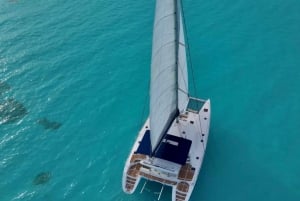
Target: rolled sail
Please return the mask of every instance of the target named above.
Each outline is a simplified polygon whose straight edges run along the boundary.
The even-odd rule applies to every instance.
[[[178,63],[177,61],[178,70],[177,68],[178,74],[178,107],[179,111],[183,111],[186,107],[188,102],[188,76],[187,67],[186,50],[186,46],[184,32],[184,25],[181,6],[179,0],[178,3],[178,13],[177,11],[179,18],[178,31],[179,35],[178,40]]]
[[[162,136],[174,118],[178,109],[183,110],[187,102],[187,90],[188,88],[187,79],[186,58],[183,25],[180,6],[176,0],[156,0],[156,8],[153,33],[152,59],[151,68],[150,99],[150,114],[151,140],[152,152],[159,142]]]

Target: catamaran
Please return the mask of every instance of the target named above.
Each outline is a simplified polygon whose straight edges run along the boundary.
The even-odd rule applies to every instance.
[[[158,196],[159,200],[165,186],[172,186],[172,201],[188,201],[195,186],[202,163],[207,143],[209,133],[211,109],[209,98],[207,100],[191,97],[188,91],[188,76],[184,25],[182,9],[180,0],[156,0],[156,7],[153,33],[150,88],[150,114],[140,131],[130,153],[125,165],[123,176],[122,185],[124,192],[131,194],[136,190],[138,185],[141,180],[146,181],[139,192],[143,192],[148,180],[163,184]]]

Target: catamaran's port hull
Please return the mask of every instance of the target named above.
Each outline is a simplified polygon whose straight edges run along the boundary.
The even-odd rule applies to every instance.
[[[210,121],[210,100],[205,100],[190,98],[190,100],[186,110],[182,112],[173,122],[167,133],[178,138],[182,138],[192,141],[185,164],[178,164],[158,158],[152,157],[148,154],[147,147],[141,147],[147,140],[147,135],[151,129],[149,120],[148,118],[139,133],[128,158],[126,162],[123,174],[122,186],[125,193],[132,194],[136,189],[141,179],[142,178],[160,183],[172,187],[172,201],[188,201],[190,197],[197,180],[204,156],[209,133]],[[159,167],[161,162],[161,167]]]

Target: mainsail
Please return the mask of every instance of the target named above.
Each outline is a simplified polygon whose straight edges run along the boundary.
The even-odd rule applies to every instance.
[[[166,131],[171,122],[174,118],[178,110],[180,111],[185,108],[188,98],[187,94],[188,92],[187,68],[184,35],[180,1],[174,0],[156,0],[156,8],[153,33],[152,59],[151,68],[150,105],[150,120],[151,136],[150,134],[152,151],[154,151],[162,136]]]

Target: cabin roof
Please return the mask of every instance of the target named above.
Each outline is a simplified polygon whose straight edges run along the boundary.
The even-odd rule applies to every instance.
[[[169,161],[179,164],[184,165],[186,162],[188,155],[192,142],[191,140],[186,139],[172,135],[166,134],[160,144],[159,144],[154,156],[155,157],[163,159]]]
[[[163,159],[169,161],[179,164],[184,165],[186,162],[188,155],[192,142],[191,140],[186,139],[172,135],[166,134],[158,146],[153,156],[157,158]],[[151,151],[151,147],[150,130],[146,130],[146,131],[136,151],[134,152],[137,153],[147,155],[151,155],[152,149]]]

